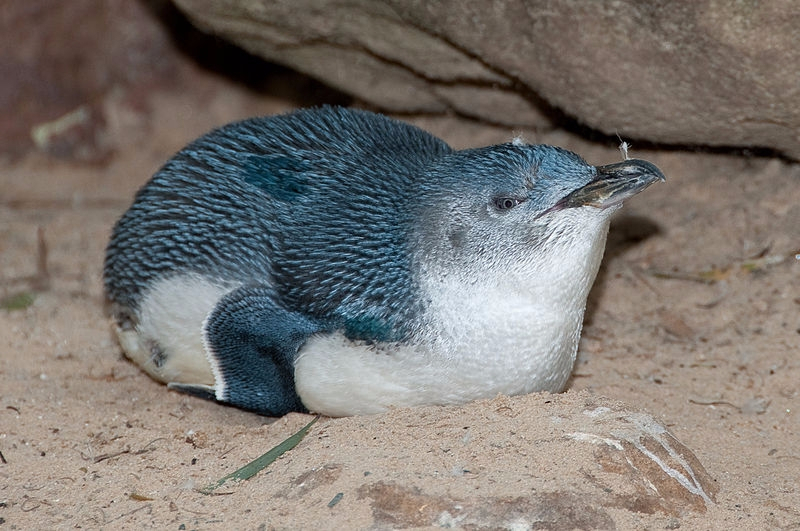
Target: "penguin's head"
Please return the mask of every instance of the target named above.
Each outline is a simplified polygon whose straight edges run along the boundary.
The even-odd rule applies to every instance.
[[[479,281],[492,271],[500,278],[513,279],[518,276],[560,277],[576,263],[589,261],[590,278],[572,280],[591,284],[603,250],[610,216],[624,200],[665,177],[654,165],[646,161],[631,159],[605,166],[594,167],[572,152],[547,145],[529,145],[516,142],[455,152],[443,157],[430,167],[421,192],[417,230],[419,261],[426,275],[445,277],[456,275],[464,282]]]

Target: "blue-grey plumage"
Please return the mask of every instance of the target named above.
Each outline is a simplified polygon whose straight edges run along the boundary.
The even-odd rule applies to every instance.
[[[458,403],[491,395],[562,389],[574,362],[586,298],[602,257],[609,216],[621,201],[664,176],[649,162],[630,160],[598,169],[562,148],[518,142],[457,152],[419,128],[369,112],[325,107],[231,124],[207,134],[180,151],[140,190],[130,208],[116,224],[106,255],[104,279],[121,343],[127,355],[154,377],[177,388],[272,416],[303,408],[331,415],[373,413],[391,406]]]

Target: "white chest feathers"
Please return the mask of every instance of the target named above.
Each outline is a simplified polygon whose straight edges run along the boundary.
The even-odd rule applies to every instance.
[[[295,365],[296,388],[306,407],[313,411],[333,416],[377,413],[393,407],[435,404],[455,404],[502,394],[515,395],[540,390],[559,392],[566,384],[574,362],[583,313],[582,308],[558,319],[543,314],[530,306],[514,304],[487,305],[484,315],[462,307],[465,316],[476,325],[460,329],[458,334],[405,345],[392,344],[379,346],[349,341],[341,334],[312,337],[301,349]]]
[[[471,281],[467,275],[442,275],[422,288],[429,305],[425,321],[429,327],[408,344],[377,346],[350,341],[340,334],[312,337],[300,350],[295,366],[296,389],[303,402],[310,410],[332,416],[378,413],[388,408],[430,404],[455,404],[502,394],[515,395],[538,391],[560,392],[567,383],[575,361],[587,296],[598,270],[605,244],[609,216],[601,214],[591,217],[582,231],[575,231],[542,254],[536,263],[512,264],[505,270],[497,269],[494,275],[480,274],[480,281]]]
[[[301,349],[295,365],[296,388],[305,405],[311,410],[334,416],[378,413],[388,408],[429,404],[455,404],[502,394],[515,395],[538,391],[561,392],[569,377],[575,360],[590,278],[585,288],[581,282],[572,293],[559,293],[559,299],[552,299],[550,289],[524,292],[506,292],[502,290],[486,290],[474,285],[469,297],[453,293],[448,286],[439,286],[439,297],[432,303],[430,319],[435,336],[424,337],[408,345],[386,345],[381,347],[349,341],[340,334],[312,338]]]

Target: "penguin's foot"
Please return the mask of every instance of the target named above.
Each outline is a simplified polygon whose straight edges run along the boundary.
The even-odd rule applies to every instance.
[[[188,384],[175,382],[171,382],[167,384],[168,389],[200,398],[213,401],[216,401],[215,387],[213,386],[198,384]]]

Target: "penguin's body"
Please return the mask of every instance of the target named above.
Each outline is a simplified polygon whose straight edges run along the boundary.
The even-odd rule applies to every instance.
[[[574,362],[586,299],[603,254],[609,218],[618,203],[664,177],[652,164],[635,160],[595,169],[576,155],[554,147],[513,143],[459,152],[415,127],[367,112],[327,107],[231,124],[198,139],[176,155],[139,191],[133,204],[116,225],[107,252],[104,277],[123,351],[150,375],[178,389],[272,416],[305,409],[333,416],[375,413],[392,406],[459,403],[479,398],[564,388]]]

